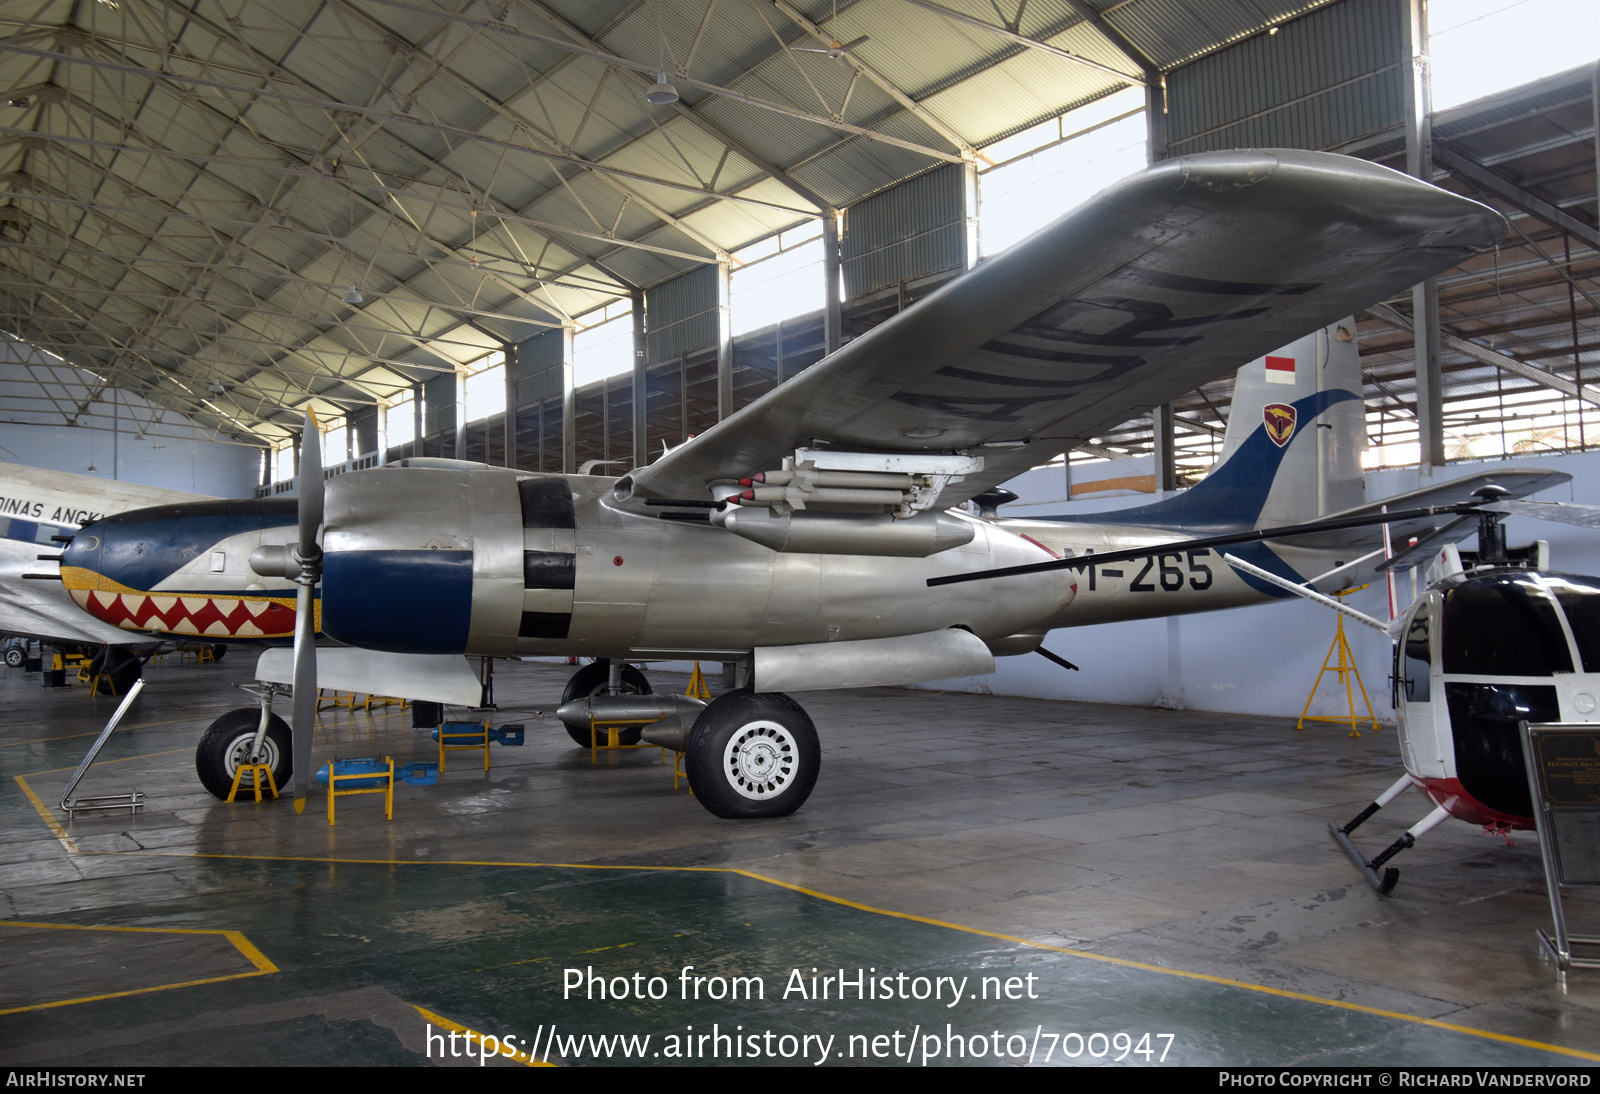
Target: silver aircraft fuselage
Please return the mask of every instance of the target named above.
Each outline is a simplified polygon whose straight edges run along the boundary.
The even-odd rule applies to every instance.
[[[318,629],[329,638],[364,648],[406,653],[460,653],[489,656],[570,655],[641,660],[695,656],[738,658],[757,648],[898,637],[961,627],[997,648],[1067,611],[1081,578],[1062,572],[928,589],[927,578],[1049,560],[1049,550],[996,524],[952,513],[973,531],[969,543],[923,558],[778,552],[702,520],[662,519],[658,511],[629,511],[614,503],[609,477],[526,474],[499,468],[389,468],[340,475],[328,483]],[[68,547],[61,566],[64,585],[89,613],[124,629],[284,643],[293,631],[293,599],[287,580],[260,577],[248,564],[253,550],[293,538],[284,501],[227,503],[229,510],[196,521],[187,513],[152,510],[102,523]],[[276,506],[277,517],[245,511],[253,506]]]
[[[1045,561],[1049,552],[1001,527],[961,515],[974,532],[970,543],[924,558],[777,552],[701,520],[663,519],[658,512],[630,512],[612,502],[612,479],[587,476],[523,476],[500,470],[384,469],[331,482],[325,537],[324,628],[331,636],[369,646],[414,649],[416,640],[373,633],[356,620],[371,604],[341,605],[340,599],[405,596],[405,588],[385,588],[379,556],[407,555],[426,569],[429,555],[470,557],[470,605],[463,653],[496,656],[559,654],[620,658],[702,654],[741,655],[757,647],[896,637],[959,626],[990,642],[1027,629],[1068,607],[1078,581],[1071,573],[1043,574],[1004,582],[928,589],[928,577]],[[393,516],[403,503],[405,519]]]
[[[1043,630],[1202,612],[1267,603],[1288,598],[1271,586],[1241,574],[1222,560],[1223,550],[1161,551],[1162,545],[1193,539],[1192,531],[1115,524],[1116,512],[1109,512],[1107,523],[1060,523],[1032,520],[1001,520],[998,526],[1041,543],[1058,555],[1082,556],[1135,549],[1150,549],[1146,557],[1105,567],[1090,564],[1076,571],[1078,590],[1071,603],[1042,623]],[[1275,544],[1270,552],[1257,544],[1251,559],[1275,569],[1286,566],[1285,575],[1299,581],[1332,571],[1353,557],[1354,551],[1314,550]],[[1237,545],[1227,549],[1240,554],[1248,549]]]

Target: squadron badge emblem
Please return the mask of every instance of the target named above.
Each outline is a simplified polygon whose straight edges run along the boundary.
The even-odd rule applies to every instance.
[[[1281,448],[1287,444],[1294,433],[1297,417],[1295,406],[1274,402],[1265,406],[1263,412],[1264,421],[1267,434],[1274,444]]]

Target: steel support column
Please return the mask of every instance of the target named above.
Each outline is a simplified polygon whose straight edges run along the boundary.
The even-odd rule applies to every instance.
[[[507,347],[503,355],[504,365],[504,467],[517,468],[518,415],[517,410],[517,381],[520,374],[520,360],[521,342]]]
[[[722,261],[718,263],[717,284],[717,420],[722,421],[733,413],[733,385],[732,378],[733,356],[733,337],[731,327],[731,269],[728,261]]]
[[[466,416],[465,403],[465,385],[467,378],[465,371],[458,368],[455,374],[454,393],[454,411],[455,433],[453,446],[454,458],[463,460],[467,458]]]
[[[1438,282],[1433,277],[1413,288],[1413,325],[1416,391],[1421,470],[1425,477],[1445,464],[1442,412],[1442,373],[1440,357]],[[1405,85],[1405,141],[1407,174],[1431,183],[1433,176],[1431,117],[1431,81],[1425,0],[1396,0],[1404,5],[1405,55],[1410,57],[1410,76]]]
[[[979,228],[980,200],[980,184],[977,162],[968,160],[963,166],[963,234],[964,268],[971,270],[978,262],[980,242]]]
[[[840,270],[841,259],[838,211],[830,208],[823,213],[824,274],[825,306],[825,355],[835,353],[842,343],[842,294]]]
[[[563,328],[562,357],[562,458],[561,471],[566,474],[573,474],[576,470],[576,453],[577,441],[575,417],[576,413],[574,351],[575,325],[568,323]]]
[[[388,440],[388,426],[387,419],[388,405],[380,399],[375,406],[375,435],[376,461],[377,466],[384,466],[387,462]]]
[[[1175,441],[1174,430],[1175,415],[1173,405],[1169,403],[1152,408],[1150,416],[1153,430],[1153,446],[1155,486],[1160,496],[1166,496],[1176,489]]]
[[[1158,74],[1145,86],[1145,101],[1147,128],[1147,161],[1153,164],[1166,158],[1168,124],[1165,77]]]
[[[631,291],[633,352],[632,371],[632,419],[633,423],[632,468],[644,468],[649,461],[647,430],[647,351],[645,295],[642,289],[635,288]]]
[[[413,381],[412,387],[413,399],[413,411],[414,427],[412,449],[412,457],[419,457],[423,455],[424,417],[424,385],[419,381]]]

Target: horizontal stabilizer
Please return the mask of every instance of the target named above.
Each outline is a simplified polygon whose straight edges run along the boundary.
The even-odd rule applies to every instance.
[[[473,707],[478,705],[482,695],[481,684],[465,656],[445,654],[396,654],[348,647],[316,649],[317,683],[322,689]],[[257,663],[256,678],[264,682],[293,684],[293,650],[285,647],[265,650]]]
[[[1481,472],[1432,485],[1327,515],[1324,519],[1330,521],[1380,513],[1472,503],[1483,499],[1474,496],[1476,491],[1491,485],[1505,489],[1502,499],[1515,500],[1569,482],[1572,476],[1562,472],[1525,468]],[[1391,523],[1391,539],[1398,557],[1412,538],[1427,542],[1427,553],[1415,557],[1415,565],[1431,557],[1433,547],[1447,538],[1462,539],[1476,531],[1476,522],[1446,513]],[[1330,550],[1345,548],[1366,552],[1382,546],[1382,534],[1379,525],[1324,532],[1281,540],[1287,545]],[[1437,534],[1453,523],[1457,525],[1448,537]],[[1374,565],[1374,570],[1383,565],[1380,559]]]

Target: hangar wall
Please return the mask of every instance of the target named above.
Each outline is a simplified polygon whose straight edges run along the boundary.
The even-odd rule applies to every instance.
[[[927,688],[1143,706],[1174,700],[1187,709],[1298,718],[1334,636],[1335,618],[1328,610],[1297,600],[1218,612],[1053,631],[1044,646],[1079,665],[1081,672],[1066,671],[1036,655],[998,659],[995,674],[931,683]],[[1571,474],[1571,484],[1539,494],[1538,499],[1600,505],[1600,451],[1563,455],[1539,455],[1505,461],[1457,463],[1439,471],[1433,481],[1445,481],[1490,468],[1533,467]],[[1600,574],[1600,535],[1591,530],[1522,518],[1507,520],[1508,543],[1522,546],[1538,538],[1550,542],[1552,567],[1561,571]],[[1029,516],[1112,511],[1150,502],[1149,496],[1105,498],[1049,505],[1046,500],[1064,498],[1064,472],[1057,467],[1034,470],[1006,485],[1022,497],[1001,512]],[[1345,629],[1379,721],[1393,720],[1388,695],[1390,645],[1382,636],[1355,623]],[[1377,500],[1419,487],[1423,481],[1414,467],[1370,472],[1366,475],[1367,497]],[[1331,714],[1344,705],[1344,693],[1331,673],[1325,677],[1310,714]],[[1351,606],[1381,618],[1387,616],[1386,595],[1380,582],[1347,599]],[[1401,603],[1409,600],[1402,580]]]
[[[261,448],[212,439],[216,435],[172,411],[157,406],[132,393],[100,385],[93,375],[66,365],[22,342],[0,340],[0,459],[25,465],[225,497],[249,497],[260,477]]]
[[[1392,0],[1341,0],[1280,24],[1271,34],[1256,34],[1167,73],[1168,128],[1167,145],[1170,156],[1241,147],[1338,149],[1397,127],[1404,116],[1403,5]]]

